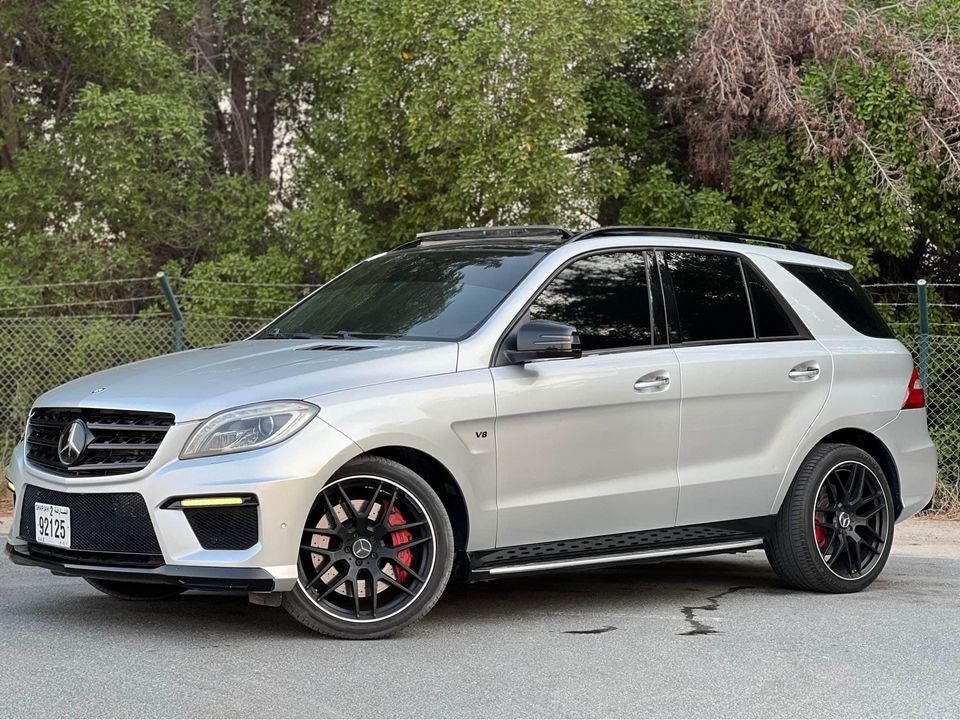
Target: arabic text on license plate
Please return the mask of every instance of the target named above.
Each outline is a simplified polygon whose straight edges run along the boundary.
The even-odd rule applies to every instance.
[[[46,503],[35,503],[35,538],[37,542],[66,548],[70,548],[71,540],[70,508]]]

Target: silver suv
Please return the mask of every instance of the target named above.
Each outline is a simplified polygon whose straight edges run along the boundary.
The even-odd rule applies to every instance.
[[[773,241],[741,235],[661,228],[604,227],[575,235],[550,225],[444,231],[420,235],[415,241],[362,262],[300,302],[248,340],[151,359],[75,380],[38,398],[6,474],[16,492],[15,518],[6,549],[13,561],[83,578],[100,591],[126,599],[160,599],[193,588],[243,589],[254,603],[282,606],[309,628],[341,638],[385,636],[427,614],[452,577],[472,581],[529,573],[764,549],[775,571],[789,587],[835,593],[863,590],[881,573],[892,544],[895,523],[920,511],[932,496],[937,460],[926,427],[923,391],[909,354],[895,338],[843,263]]]

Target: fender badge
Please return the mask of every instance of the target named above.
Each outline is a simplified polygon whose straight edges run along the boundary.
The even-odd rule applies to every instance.
[[[106,390],[106,388],[104,387],[100,387],[95,389],[89,394],[97,394]]]

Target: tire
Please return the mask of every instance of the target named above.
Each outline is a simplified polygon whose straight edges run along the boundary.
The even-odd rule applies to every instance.
[[[389,636],[426,615],[438,600],[449,581],[455,553],[451,523],[439,497],[422,477],[399,463],[376,456],[360,456],[341,468],[320,491],[306,520],[298,555],[298,583],[284,595],[282,604],[289,614],[311,630],[340,639],[371,639]]]
[[[786,584],[797,589],[829,593],[846,593],[857,592],[869,586],[881,572],[889,556],[894,534],[894,503],[888,481],[875,459],[859,448],[843,444],[822,444],[815,447],[802,464],[777,516],[774,531],[765,544],[766,555],[773,569]]]
[[[156,601],[170,599],[184,593],[185,589],[170,585],[158,583],[140,583],[88,578],[83,578],[86,582],[99,591],[114,598],[127,601]]]

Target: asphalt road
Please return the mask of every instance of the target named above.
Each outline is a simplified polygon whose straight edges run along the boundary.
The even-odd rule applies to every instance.
[[[0,677],[0,716],[176,716],[180,717],[333,716],[605,717],[610,716],[928,717],[960,715],[960,561],[953,538],[933,545],[903,541],[874,587],[856,596],[821,596],[788,591],[779,584],[760,552],[582,574],[520,579],[451,588],[424,622],[389,640],[356,643],[329,640],[310,634],[279,609],[251,606],[243,596],[191,593],[165,603],[127,604],[101,595],[82,582],[0,561],[0,635],[6,662]]]

